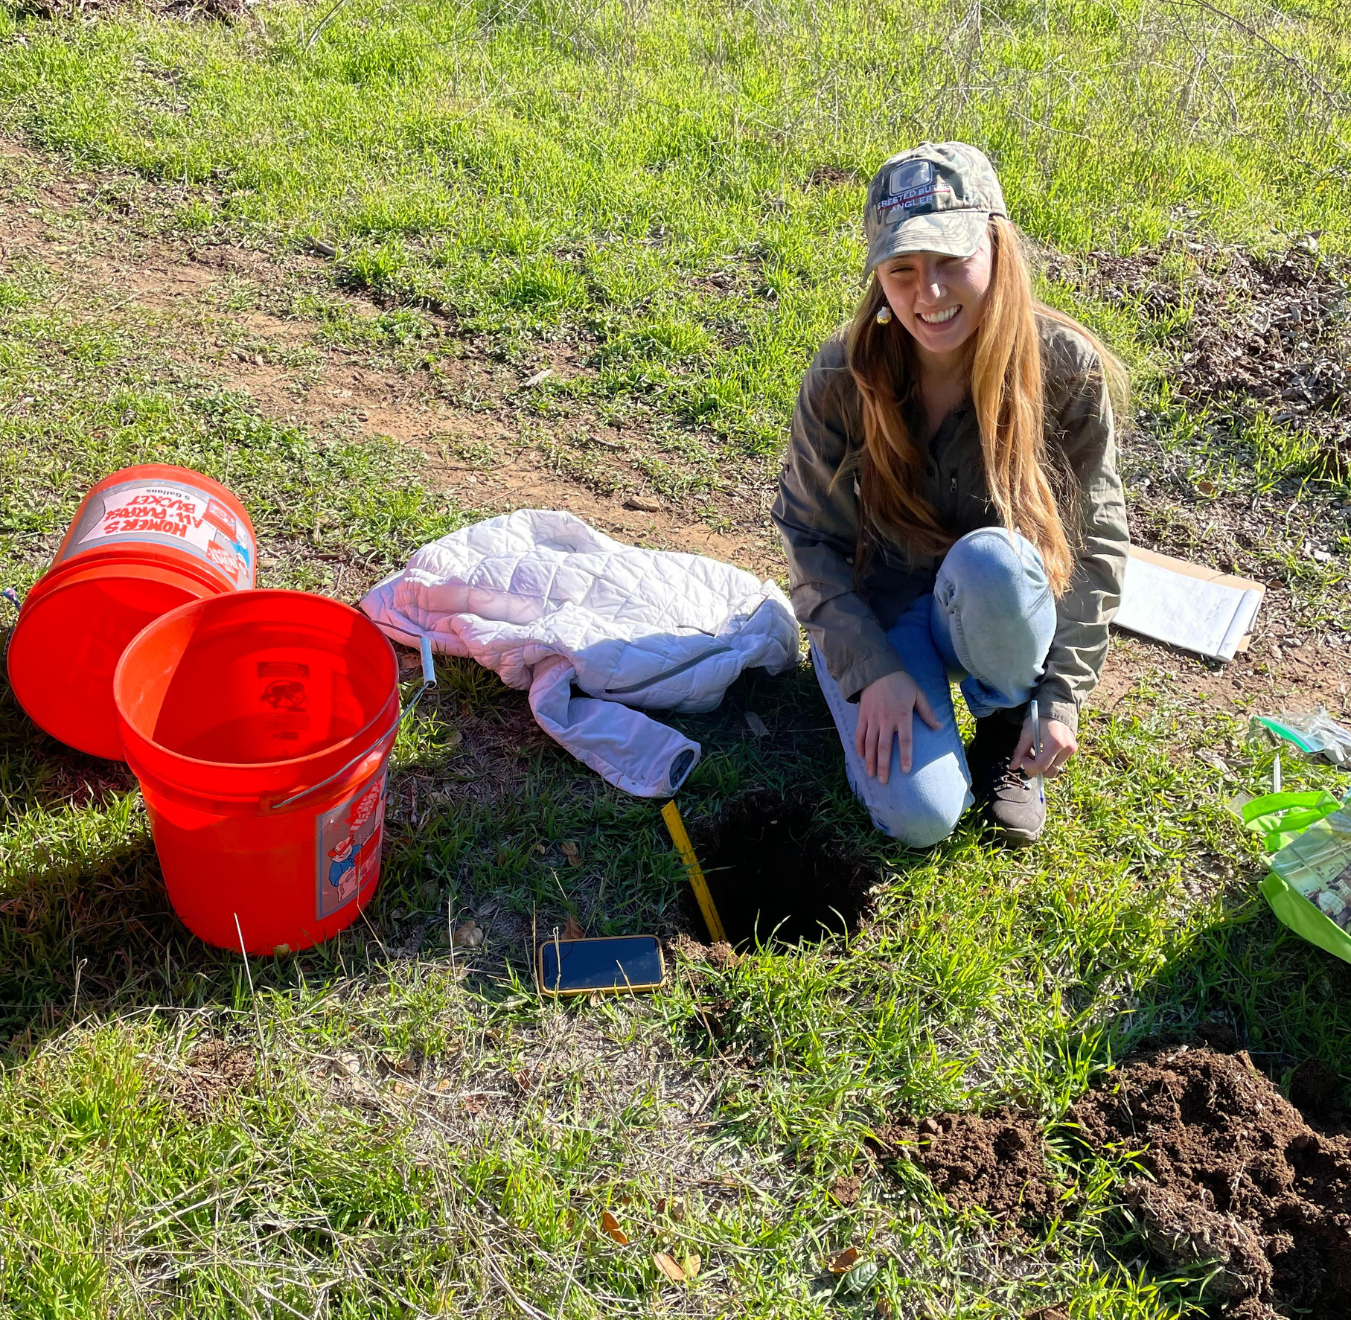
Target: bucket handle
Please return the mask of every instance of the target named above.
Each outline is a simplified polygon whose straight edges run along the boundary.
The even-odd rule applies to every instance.
[[[374,752],[389,734],[387,732],[339,769],[319,782],[291,796],[270,804],[269,810],[275,811],[290,806],[319,791],[345,775]],[[414,708],[427,689],[436,686],[436,680],[430,635],[424,634],[420,637],[422,669],[422,682],[416,691],[403,706],[395,726],[395,733]]]

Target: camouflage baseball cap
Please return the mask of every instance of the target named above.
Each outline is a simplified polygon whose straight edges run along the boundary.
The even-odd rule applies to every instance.
[[[961,142],[927,143],[889,158],[870,183],[865,218],[865,235],[869,245],[866,274],[870,274],[879,263],[894,256],[921,251],[932,251],[963,258],[976,252],[991,215],[1007,215],[1000,185],[988,158],[980,150]]]

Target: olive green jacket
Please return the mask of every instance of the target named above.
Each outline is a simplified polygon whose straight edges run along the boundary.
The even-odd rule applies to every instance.
[[[848,366],[843,330],[822,346],[803,381],[774,512],[788,558],[793,608],[847,699],[854,700],[872,682],[905,666],[885,636],[905,607],[932,588],[940,558],[910,558],[900,547],[876,547],[860,580],[856,578],[854,558],[859,528],[857,473],[863,442],[861,400]],[[1098,358],[1086,340],[1047,318],[1041,319],[1048,447],[1078,493],[1078,509],[1062,507],[1076,562],[1069,589],[1057,602],[1057,627],[1036,697],[1042,715],[1077,728],[1079,709],[1099,680],[1108,647],[1110,621],[1117,610],[1129,541],[1123,492],[1116,468],[1112,410]],[[931,439],[923,493],[953,537],[1001,522],[987,495],[977,419],[968,402],[947,416]]]

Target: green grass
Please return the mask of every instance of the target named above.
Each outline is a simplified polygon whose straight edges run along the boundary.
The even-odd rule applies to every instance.
[[[523,699],[474,666],[453,663],[398,743],[382,885],[365,921],[323,948],[251,965],[192,940],[168,910],[140,797],[130,777],[45,739],[0,688],[0,1314],[19,1316],[877,1316],[1002,1317],[1059,1304],[1075,1319],[1156,1320],[1198,1312],[1201,1283],[1149,1265],[1115,1209],[1121,1172],[1053,1157],[1075,1190],[1063,1216],[1023,1243],[943,1206],[920,1174],[877,1167],[868,1134],[892,1117],[1013,1102],[1053,1123],[1098,1072],[1138,1043],[1225,1021],[1278,1082],[1309,1055],[1338,1067],[1351,1037],[1351,970],[1284,933],[1255,894],[1261,864],[1222,803],[1268,782],[1270,757],[1245,749],[1242,723],[1142,680],[1116,710],[1086,716],[1083,752],[1050,791],[1053,823],[1038,847],[1010,856],[966,826],[932,855],[910,855],[874,833],[849,794],[811,671],[738,683],[718,713],[677,722],[706,748],[681,807],[696,827],[750,787],[812,794],[824,829],[877,873],[876,912],[858,935],[813,949],[762,949],[728,969],[678,960],[669,990],[641,1001],[551,1006],[534,996],[524,958],[531,936],[575,916],[594,932],[677,931],[683,884],[655,805],[613,792],[533,731]],[[564,403],[643,411],[660,425],[642,461],[671,496],[746,458],[773,460],[805,359],[857,294],[859,185],[807,186],[823,163],[868,174],[886,153],[922,136],[967,135],[996,154],[1015,215],[1037,240],[1069,250],[1153,244],[1181,222],[1227,240],[1278,244],[1279,229],[1321,228],[1332,250],[1351,237],[1340,110],[1317,90],[1346,84],[1347,21],[1333,5],[1234,10],[1271,45],[1202,7],[679,5],[343,5],[319,32],[323,8],[268,4],[235,28],[119,10],[90,24],[0,13],[0,92],[9,126],[40,160],[6,166],[7,205],[21,214],[54,158],[91,183],[88,206],[144,235],[247,241],[284,253],[319,235],[338,245],[331,279],[380,298],[359,310],[317,280],[269,295],[315,332],[286,350],[304,371],[332,344],[438,379],[466,349],[526,364],[555,344],[574,349],[584,369],[526,409],[560,466],[580,460],[547,429]],[[438,494],[419,450],[275,420],[221,385],[176,318],[77,289],[57,262],[8,259],[0,286],[0,574],[22,591],[40,575],[84,490],[103,473],[145,458],[192,465],[230,484],[255,516],[268,583],[355,595],[412,548],[474,516]],[[1206,421],[1159,394],[1167,443],[1222,485],[1300,480],[1305,441],[1265,425],[1216,447]],[[1109,334],[1151,385],[1167,371],[1170,331],[1132,307],[1051,288]],[[212,333],[233,352],[274,353],[242,320],[263,295],[243,285],[212,308]],[[1310,605],[1341,618],[1340,569],[1290,563]],[[214,1083],[200,1046],[224,1039],[248,1062],[234,1086]],[[451,950],[450,922],[474,916],[489,932],[482,951]],[[830,1277],[825,1259],[850,1243],[878,1273]],[[665,1283],[651,1257],[702,1258],[690,1285]],[[1345,788],[1336,772],[1286,765],[1290,783]],[[848,1208],[831,1198],[833,1180],[857,1171],[865,1190]],[[632,1240],[622,1246],[600,1230],[608,1209]],[[749,737],[744,711],[760,714],[772,736]]]
[[[338,274],[357,285],[446,310],[460,326],[517,344],[523,337],[578,335],[594,347],[597,390],[634,395],[732,442],[732,453],[773,454],[806,357],[856,299],[862,186],[885,155],[918,138],[961,137],[983,145],[997,161],[1012,213],[1035,240],[1069,250],[1154,244],[1182,223],[1245,241],[1314,229],[1335,249],[1350,237],[1344,139],[1351,133],[1345,16],[1332,4],[1305,4],[1275,16],[1252,4],[1227,21],[1201,5],[1015,4],[766,4],[744,9],[695,2],[390,4],[353,0],[319,26],[320,8],[270,3],[250,25],[168,23],[121,9],[118,20],[74,28],[0,14],[0,93],[9,125],[84,167],[123,167],[177,186],[182,199],[165,220],[194,232],[246,232],[303,245],[313,235],[338,244]],[[813,169],[824,164],[856,172],[851,186],[810,186]],[[1267,44],[1251,39],[1241,23],[1256,24]]]

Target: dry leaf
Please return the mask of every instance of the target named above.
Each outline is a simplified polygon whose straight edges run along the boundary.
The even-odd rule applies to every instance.
[[[475,948],[482,944],[484,939],[484,933],[475,921],[471,920],[458,925],[455,929],[453,935],[453,943],[455,947]]]
[[[602,1213],[601,1224],[602,1231],[619,1245],[628,1245],[629,1238],[620,1227],[618,1222],[611,1212],[607,1211]]]
[[[660,1198],[656,1205],[656,1211],[658,1215],[665,1214],[678,1223],[684,1220],[686,1210],[685,1201],[681,1198]]]
[[[686,1273],[669,1254],[662,1252],[653,1254],[653,1261],[658,1270],[672,1283],[682,1283],[686,1281]]]
[[[693,1279],[698,1276],[701,1266],[701,1256],[697,1253],[690,1253],[686,1257],[683,1263],[683,1269],[687,1279]]]
[[[579,867],[583,864],[578,845],[573,841],[563,841],[560,846],[562,851],[570,866]]]
[[[848,1273],[858,1261],[861,1253],[857,1248],[851,1246],[833,1256],[828,1263],[828,1268],[831,1273],[842,1275]]]
[[[751,734],[758,739],[768,736],[769,730],[759,715],[751,711],[746,711],[744,717]]]
[[[547,850],[545,844],[541,842],[537,842],[534,847],[534,852],[541,855],[545,854]]]
[[[585,930],[573,915],[569,913],[563,933],[563,938],[569,940],[579,940],[585,938]]]

